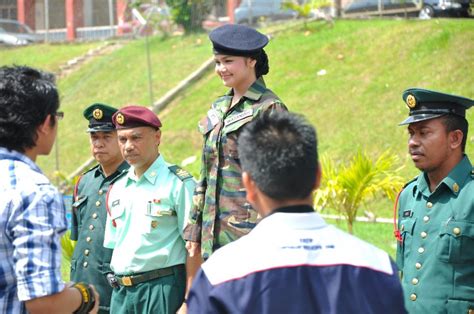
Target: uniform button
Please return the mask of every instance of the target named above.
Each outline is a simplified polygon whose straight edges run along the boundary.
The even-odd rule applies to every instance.
[[[423,219],[423,220],[426,224],[430,219],[430,217],[428,216],[424,216]]]
[[[420,234],[422,238],[426,238],[427,237],[427,233],[423,231],[424,232],[420,232],[422,233]]]
[[[404,231],[405,228],[403,224],[401,227],[401,231]]]
[[[459,235],[461,233],[461,229],[457,227],[455,227],[454,229],[453,227],[453,232],[455,235]]]
[[[100,203],[102,202],[98,201],[94,204],[98,207],[102,204]]]
[[[98,215],[97,213],[93,213],[92,218],[95,219],[99,216]]]
[[[99,195],[102,195],[103,194],[103,190],[101,188],[98,192]]]
[[[417,299],[417,295],[413,293],[413,294],[410,295],[410,300],[415,301]]]
[[[91,242],[92,241],[91,237],[87,237],[86,240],[86,242]]]
[[[452,189],[453,187],[453,191],[456,193],[460,192],[459,191],[459,185],[456,183],[454,183]]]
[[[94,225],[91,224],[89,227],[90,230],[94,230]]]
[[[426,205],[427,208],[432,208],[433,207],[433,203],[429,202],[427,202]]]
[[[84,252],[85,255],[88,256],[90,252],[90,250],[89,249],[85,249]]]
[[[419,281],[418,278],[413,278],[411,282],[412,282],[413,285],[417,285]]]
[[[415,264],[416,269],[420,269],[422,266],[422,264],[418,262]]]
[[[423,247],[419,247],[421,248],[418,248],[418,252],[421,254],[422,253],[424,253],[425,249]]]
[[[86,268],[88,267],[88,262],[87,261],[83,263],[83,267]]]

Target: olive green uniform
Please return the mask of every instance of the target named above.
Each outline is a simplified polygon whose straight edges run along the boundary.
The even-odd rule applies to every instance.
[[[106,274],[111,272],[110,267],[110,262],[112,254],[112,250],[103,247],[105,225],[107,217],[106,204],[106,196],[109,186],[127,170],[129,166],[126,162],[123,162],[114,173],[106,178],[99,164],[82,175],[76,186],[75,191],[72,215],[71,240],[77,241],[71,263],[71,280],[75,282],[87,282],[94,285],[100,296],[100,312],[105,313],[109,312],[112,289],[106,278]]]
[[[474,313],[474,172],[468,157],[464,157],[440,183],[433,192],[430,192],[426,174],[422,174],[406,186],[400,196],[398,223],[402,238],[397,250],[397,263],[401,274],[405,297],[405,304],[409,313]]]

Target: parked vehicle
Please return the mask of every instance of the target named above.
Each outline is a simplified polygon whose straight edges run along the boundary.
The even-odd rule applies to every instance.
[[[289,9],[282,9],[282,0],[243,0],[240,4],[234,11],[234,15],[235,23],[240,24],[253,24],[262,18],[267,18],[272,20],[296,18],[298,14],[294,11]]]
[[[425,0],[419,14],[420,18],[441,17],[468,17],[469,15],[470,0]]]
[[[345,7],[343,11],[344,16],[350,17],[359,16],[382,15],[398,15],[419,16],[420,18],[443,17],[466,17],[470,15],[468,13],[470,0],[424,0],[420,1],[408,0],[354,0]]]
[[[0,43],[8,45],[25,45],[36,42],[40,42],[40,37],[37,35],[26,25],[14,20],[0,19]]]

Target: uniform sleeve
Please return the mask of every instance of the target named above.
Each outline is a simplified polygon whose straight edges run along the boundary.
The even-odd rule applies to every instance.
[[[397,240],[396,241],[397,245],[396,258],[396,264],[398,268],[401,278],[403,275],[404,259],[404,255],[403,251],[404,247],[404,243],[403,234],[401,234],[402,238],[401,242]],[[397,211],[397,228],[399,232],[403,232],[399,229],[401,229],[401,214],[400,214],[403,210],[404,198],[402,193],[399,200]]]
[[[184,240],[184,232],[186,225],[189,220],[190,215],[193,207],[193,194],[196,185],[194,180],[192,178],[188,178],[183,181],[181,187],[180,192],[178,196],[178,223],[179,231]]]
[[[189,216],[187,220],[187,224],[184,230],[183,238],[187,241],[199,242],[201,241],[202,221],[202,212],[204,207],[204,203],[207,184],[206,179],[205,171],[204,167],[201,167],[200,179],[196,185],[193,195],[192,200],[192,207]]]
[[[80,202],[79,198],[77,197],[81,194],[80,184],[82,177],[81,175],[76,183],[74,190],[73,197],[73,199],[71,211],[72,215],[71,224],[71,228],[70,239],[74,241],[78,241],[79,226],[79,222],[80,218],[78,210]]]

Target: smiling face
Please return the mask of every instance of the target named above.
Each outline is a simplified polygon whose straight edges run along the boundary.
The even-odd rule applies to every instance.
[[[459,146],[459,130],[448,132],[440,117],[410,124],[408,127],[409,137],[408,146],[409,152],[414,163],[417,168],[428,173],[436,172],[449,173],[452,167],[452,157],[454,152]]]
[[[139,177],[146,171],[159,155],[158,147],[160,143],[161,135],[161,131],[153,128],[144,126],[145,127],[138,127],[127,129],[117,129],[119,146],[123,157],[127,162],[135,168],[135,174]]]
[[[246,57],[236,56],[217,54],[215,57],[215,71],[217,75],[221,78],[224,85],[231,88],[238,89],[244,88],[245,89],[253,83],[256,80],[255,69],[256,60]]]
[[[122,159],[117,139],[117,135],[116,131],[111,131],[107,132],[90,132],[91,153],[97,162],[104,166],[115,163]]]

